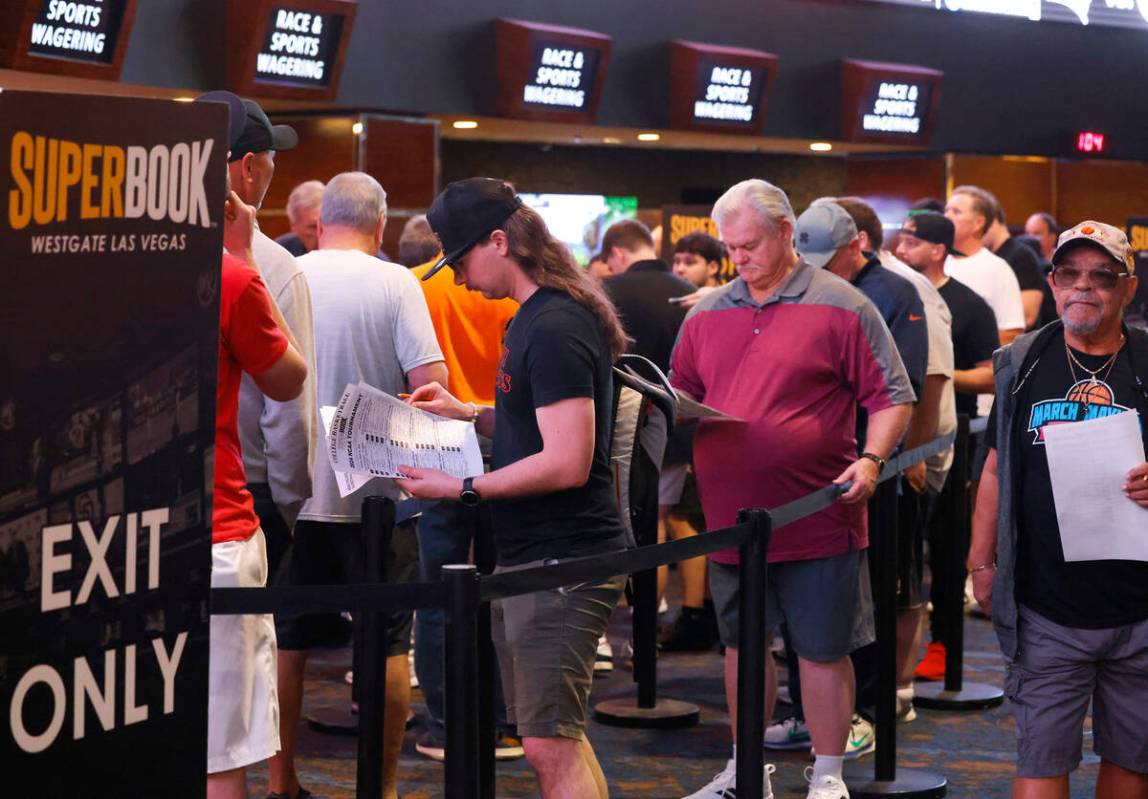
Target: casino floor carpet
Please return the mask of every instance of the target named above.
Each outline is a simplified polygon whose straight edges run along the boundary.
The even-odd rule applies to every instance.
[[[612,799],[676,799],[701,787],[724,766],[730,750],[727,719],[723,706],[720,656],[714,653],[665,655],[659,661],[659,694],[664,697],[686,699],[702,707],[701,723],[689,729],[665,731],[632,730],[591,723],[588,731],[609,782]],[[899,765],[941,773],[948,781],[948,796],[957,799],[1004,799],[1009,796],[1014,757],[1014,726],[1006,704],[992,710],[962,713],[919,710],[916,721],[898,727]],[[301,733],[299,766],[303,784],[317,794],[333,799],[353,799],[355,780],[355,738],[316,732],[305,727]],[[304,711],[347,707],[350,689],[342,680],[350,661],[349,648],[315,655],[308,666]],[[988,621],[967,616],[965,680],[1001,685],[1004,665]],[[400,765],[400,795],[406,799],[434,799],[442,796],[442,765],[420,756],[414,749],[416,731],[407,734]],[[767,752],[767,760],[778,767],[772,783],[776,798],[805,797],[804,767],[812,762],[805,752]],[[497,797],[538,797],[538,788],[524,759],[497,765]],[[596,679],[591,701],[636,695],[630,672],[619,664],[609,676]],[[1084,764],[1072,778],[1072,797],[1091,796],[1098,763],[1086,733]],[[629,613],[617,610],[609,631],[616,648],[629,635]],[[266,769],[260,766],[250,771],[251,796],[260,798],[266,794]],[[417,710],[423,700],[416,689],[412,704]],[[871,754],[860,761],[872,768]],[[779,717],[788,707],[779,705]]]

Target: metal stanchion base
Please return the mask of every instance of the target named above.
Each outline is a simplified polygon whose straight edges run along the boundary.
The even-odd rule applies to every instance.
[[[1004,692],[999,688],[987,684],[963,682],[961,691],[946,691],[943,683],[917,683],[914,687],[914,705],[924,708],[942,710],[965,711],[986,709],[1000,705],[1004,699]]]
[[[894,796],[904,799],[939,799],[947,794],[947,780],[940,775],[915,769],[897,768],[895,779],[887,781],[875,780],[872,765],[865,768],[852,767],[846,769],[845,778],[852,799],[865,799]]]
[[[357,714],[353,714],[348,707],[347,709],[322,709],[308,714],[304,717],[309,726],[319,732],[351,736],[357,736],[359,732],[359,719]]]
[[[701,711],[697,705],[672,699],[659,699],[653,708],[639,708],[634,698],[620,699],[606,700],[594,705],[594,716],[597,721],[606,725],[636,728],[661,729],[681,728],[697,725]]]

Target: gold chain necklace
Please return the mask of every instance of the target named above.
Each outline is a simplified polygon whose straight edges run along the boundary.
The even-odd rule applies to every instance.
[[[1121,334],[1120,343],[1117,349],[1101,366],[1094,370],[1087,368],[1076,358],[1065,339],[1065,349],[1069,360],[1070,372],[1074,384],[1078,382],[1073,364],[1089,375],[1089,383],[1094,384],[1106,381],[1125,342],[1125,336]],[[1104,371],[1104,378],[1097,379],[1097,374]]]

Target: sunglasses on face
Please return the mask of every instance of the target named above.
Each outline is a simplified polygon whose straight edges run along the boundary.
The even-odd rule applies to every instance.
[[[1082,274],[1087,276],[1089,284],[1094,288],[1108,290],[1114,289],[1120,278],[1129,276],[1128,272],[1118,272],[1107,269],[1087,270],[1069,266],[1057,266],[1052,272],[1053,282],[1059,288],[1070,288],[1076,284]]]

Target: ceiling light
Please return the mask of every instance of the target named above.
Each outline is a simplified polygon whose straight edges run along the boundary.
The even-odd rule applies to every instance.
[[[175,101],[180,102],[193,102],[195,98],[188,96],[179,96],[174,98]]]
[[[364,127],[362,122],[354,122],[352,125],[352,133],[355,135],[362,135]]]
[[[655,142],[660,140],[662,136],[658,133],[652,132],[637,133],[637,140],[645,142]]]
[[[476,129],[479,125],[478,121],[474,120],[457,120],[452,123],[453,129],[464,130],[469,130]]]
[[[611,137],[603,137],[602,141],[604,144],[608,144],[612,145],[621,144],[621,139],[615,137]]]
[[[809,150],[816,152],[831,152],[834,146],[828,142],[812,142],[809,146]]]

